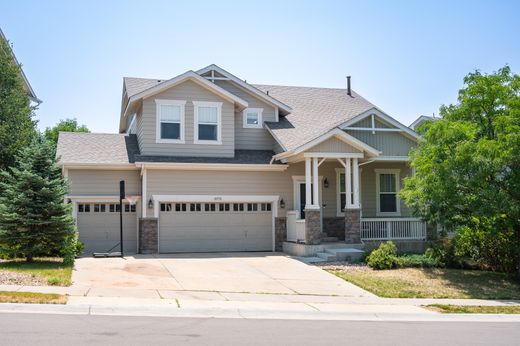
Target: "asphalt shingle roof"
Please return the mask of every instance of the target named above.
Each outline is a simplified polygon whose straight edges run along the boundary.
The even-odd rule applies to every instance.
[[[376,106],[353,91],[351,96],[347,94],[347,89],[342,89],[307,87],[264,85],[253,85],[257,88],[293,108],[292,114],[280,118],[279,123],[271,122],[265,123],[287,150],[294,149],[329,131],[350,119]]]
[[[161,156],[139,155],[135,157],[136,162],[156,162],[179,163],[208,163],[243,164],[269,164],[272,158],[276,154],[272,151],[266,150],[235,150],[234,157],[229,158],[221,157],[194,157],[172,156]]]
[[[56,155],[61,163],[66,164],[110,164],[114,165],[125,164],[129,164],[135,162],[135,156],[139,154],[139,150],[136,135],[114,134],[86,133],[60,132],[58,140],[57,151]]]
[[[129,98],[139,93],[157,85],[167,80],[153,79],[140,78],[128,77],[124,77],[124,82],[128,96]]]

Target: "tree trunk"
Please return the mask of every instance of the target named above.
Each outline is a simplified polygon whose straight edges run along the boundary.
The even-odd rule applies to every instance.
[[[515,229],[517,240],[516,238],[517,246],[517,259],[516,257],[517,265],[517,274],[520,278],[520,225],[517,225]]]
[[[35,262],[34,261],[34,258],[32,254],[28,254],[26,257],[26,262],[31,263]]]

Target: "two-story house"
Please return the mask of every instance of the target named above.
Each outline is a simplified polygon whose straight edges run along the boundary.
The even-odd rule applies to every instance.
[[[86,253],[108,250],[119,242],[119,180],[125,180],[128,199],[124,207],[124,247],[127,252],[155,253],[237,251],[273,251],[282,249],[284,243],[287,251],[296,252],[291,246],[297,244],[318,245],[333,241],[354,244],[372,240],[395,239],[422,240],[425,236],[425,224],[414,218],[398,196],[403,178],[412,173],[408,165],[409,151],[417,144],[418,134],[377,108],[350,88],[340,89],[265,85],[252,85],[215,65],[196,71],[190,71],[167,80],[124,78],[119,134],[60,133],[57,153],[65,176],[70,180],[70,193],[67,198],[72,203],[81,241],[86,245]]]

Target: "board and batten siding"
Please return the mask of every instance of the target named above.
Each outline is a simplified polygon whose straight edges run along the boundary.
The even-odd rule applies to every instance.
[[[372,121],[371,116],[369,116],[351,125],[349,126],[351,127],[364,128],[372,128]],[[375,115],[374,124],[376,128],[394,128],[394,126],[391,126],[386,124],[380,120]]]
[[[234,119],[235,118],[234,105],[192,81],[186,81],[165,91],[144,100],[143,101],[141,121],[140,125],[141,129],[138,135],[141,154],[146,155],[185,156],[218,157],[233,157],[235,148]],[[185,100],[185,122],[184,126],[185,130],[185,143],[156,143],[156,99],[175,100]],[[221,123],[222,129],[222,144],[218,145],[194,144],[194,108],[193,101],[222,102],[222,119]]]
[[[115,170],[69,169],[68,172],[68,178],[70,186],[70,190],[69,194],[74,195],[79,195],[92,196],[96,195],[103,196],[119,196],[119,183],[121,180],[125,180],[126,195],[141,195],[140,179],[139,170]]]
[[[399,132],[377,132],[374,134],[370,131],[347,130],[346,132],[356,138],[364,142],[370,146],[382,152],[381,156],[408,156],[411,149],[416,147],[417,143],[413,140],[405,136]]]
[[[273,150],[274,140],[268,131],[264,128],[243,128],[243,112],[235,112],[235,149],[254,150]],[[263,108],[262,119],[265,122],[272,122],[276,121],[275,108],[272,106],[247,92],[232,82],[228,81],[217,81],[214,83],[233,94],[248,102],[249,108]]]
[[[360,153],[361,151],[348,144],[343,141],[333,137],[307,150],[307,152],[312,152],[343,153]]]

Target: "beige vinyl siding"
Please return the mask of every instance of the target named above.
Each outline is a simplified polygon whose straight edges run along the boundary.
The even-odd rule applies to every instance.
[[[370,131],[364,131],[348,130],[347,133],[362,141],[376,149],[382,152],[381,156],[408,156],[410,150],[418,144],[415,141],[407,137],[400,132],[377,132],[374,134]]]
[[[153,195],[212,195],[216,196],[231,195],[277,195],[284,199],[286,206],[286,211],[292,204],[292,181],[290,176],[284,172],[247,172],[211,171],[179,171],[157,170],[147,169],[147,191],[148,195],[147,200]],[[284,210],[280,210],[281,216],[285,215]],[[150,209],[147,214],[152,215],[152,211]]]
[[[362,216],[368,218],[373,217],[377,217],[377,197],[378,199],[376,188],[376,169],[399,169],[400,171],[399,178],[400,176],[400,188],[401,190],[404,186],[403,178],[412,174],[410,167],[405,163],[379,163],[376,162],[362,166],[360,174],[361,180],[361,192]],[[400,200],[400,207],[401,213],[400,217],[412,217],[411,210],[406,206],[402,200]]]
[[[235,148],[234,137],[234,121],[235,113],[233,104],[223,99],[192,81],[186,81],[163,92],[147,99],[143,100],[142,122],[139,142],[141,154],[146,155],[189,156],[220,157],[233,157]],[[156,143],[156,106],[155,99],[178,100],[183,100],[187,101],[185,107],[185,143]],[[194,108],[193,101],[222,102],[222,121],[221,125],[222,141],[221,145],[194,144]]]
[[[139,147],[140,149],[142,146],[142,141],[144,137],[143,130],[143,124],[142,109],[142,105],[141,105],[136,113],[136,131],[137,139]]]
[[[138,170],[84,170],[68,169],[68,177],[70,185],[70,195],[93,195],[108,196],[119,195],[119,184],[120,180],[125,180],[126,191],[127,195],[141,195],[140,184],[140,176]]]
[[[307,150],[309,152],[325,152],[346,153],[360,153],[360,151],[352,146],[336,138],[331,138]]]
[[[243,128],[243,112],[235,112],[235,149],[260,150],[273,150],[274,140],[270,134],[266,129],[262,128],[255,129],[251,128]],[[272,122],[276,121],[275,108],[247,92],[233,83],[228,81],[216,81],[215,83],[233,94],[247,101],[250,108],[263,108],[262,119],[265,122]]]

